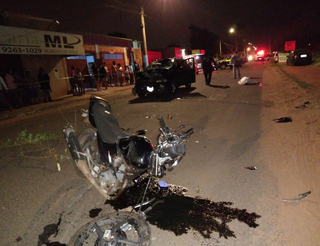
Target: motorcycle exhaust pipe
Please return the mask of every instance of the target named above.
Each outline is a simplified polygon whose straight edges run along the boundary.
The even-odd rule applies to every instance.
[[[68,147],[73,159],[77,162],[79,160],[83,160],[85,159],[83,155],[80,154],[82,151],[79,141],[72,126],[67,126],[63,131]]]

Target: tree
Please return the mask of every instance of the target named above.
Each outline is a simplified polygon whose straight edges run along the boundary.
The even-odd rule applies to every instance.
[[[202,29],[192,24],[189,27],[190,37],[189,42],[190,40],[190,45],[191,49],[202,49],[211,54],[212,55],[218,52],[218,42],[219,36],[212,32],[211,30],[207,29]]]

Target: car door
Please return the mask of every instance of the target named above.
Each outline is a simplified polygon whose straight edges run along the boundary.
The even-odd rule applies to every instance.
[[[186,84],[195,82],[195,65],[194,58],[190,58],[186,59],[176,59],[176,65],[174,73],[174,80],[176,84],[176,86],[186,85]]]

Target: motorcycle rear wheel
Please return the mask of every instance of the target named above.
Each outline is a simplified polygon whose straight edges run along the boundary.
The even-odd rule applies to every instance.
[[[96,132],[93,128],[86,128],[84,131],[79,134],[78,138],[81,148],[85,153],[87,151],[83,149],[86,143],[91,140],[91,136]],[[88,145],[88,147],[92,160],[95,161],[96,161],[96,155],[98,150],[97,141],[95,140]],[[76,173],[79,177],[84,178],[85,178],[85,176],[77,166],[75,163],[74,168]],[[91,169],[91,167],[89,164],[89,169]]]
[[[98,218],[90,222],[78,230],[73,236],[67,246],[83,246],[81,245],[92,246],[106,245],[119,246],[133,245],[140,246],[151,246],[151,230],[149,225],[145,219],[141,216],[139,214],[122,211],[108,215],[108,217]],[[106,234],[106,231],[112,231],[111,236],[112,240],[108,242],[98,237],[98,229],[101,229],[102,234]]]

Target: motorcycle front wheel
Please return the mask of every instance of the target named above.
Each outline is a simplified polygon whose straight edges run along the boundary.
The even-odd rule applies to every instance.
[[[127,246],[131,245],[140,246],[151,246],[151,233],[150,226],[144,218],[138,214],[124,211],[120,211],[109,215],[108,217],[98,218],[90,222],[77,231],[68,244],[68,246],[80,246],[84,245],[89,246]]]
[[[92,137],[94,133],[95,134],[96,131],[92,128],[86,128],[84,131],[79,134],[78,138],[82,151],[86,152],[86,150],[84,148],[85,145],[87,145],[87,147],[91,156],[92,161],[94,162],[97,160],[98,150],[97,142],[96,140],[92,141]],[[75,164],[74,167],[76,173],[79,177],[84,178],[85,178],[85,176],[81,171]],[[90,171],[93,167],[92,168],[92,163],[90,164],[87,163],[89,166]],[[91,141],[90,143],[88,142]]]

